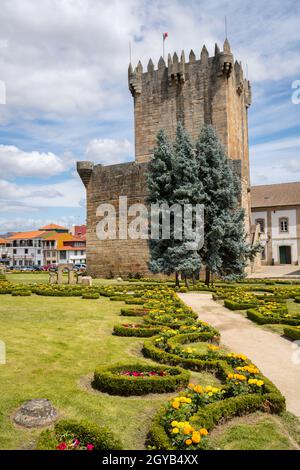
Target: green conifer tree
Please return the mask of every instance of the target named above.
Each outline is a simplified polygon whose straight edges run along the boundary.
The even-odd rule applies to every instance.
[[[219,141],[214,130],[211,126],[205,126],[201,131],[196,146],[196,157],[198,164],[198,177],[203,185],[203,201],[205,214],[204,219],[204,245],[200,252],[201,258],[206,267],[206,284],[209,285],[211,274],[216,274],[223,277],[236,278],[243,276],[245,268],[249,259],[253,258],[260,248],[259,246],[252,247],[247,243],[244,225],[244,211],[239,205],[240,183],[235,173],[222,145]]]
[[[195,224],[195,217],[194,206],[201,200],[201,185],[198,180],[197,169],[197,164],[194,153],[192,142],[181,124],[178,124],[174,149],[170,146],[163,131],[158,134],[157,146],[149,166],[148,183],[149,194],[148,202],[157,204],[166,203],[171,207],[181,207],[183,223],[185,211],[189,210],[193,221],[192,228]],[[199,271],[201,262],[199,254],[196,248],[191,248],[190,234],[185,232],[182,224],[181,238],[178,237],[174,215],[171,211],[170,228],[170,239],[150,240],[150,253],[151,257],[150,268],[153,272],[161,272],[169,275],[174,272],[176,276],[176,284],[178,284],[178,276],[180,272],[185,278]],[[185,206],[192,205],[192,209]]]

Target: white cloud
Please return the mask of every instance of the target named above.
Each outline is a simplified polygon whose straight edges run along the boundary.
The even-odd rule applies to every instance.
[[[7,211],[9,211],[10,206],[14,204],[14,207],[20,206],[20,211],[27,207],[35,208],[50,207],[78,208],[82,207],[82,201],[85,195],[83,186],[78,178],[63,181],[63,182],[46,185],[37,184],[33,185],[20,185],[4,180],[0,180],[0,201],[2,204],[2,211],[4,211],[4,207],[7,207]]]
[[[258,184],[266,184],[295,181],[299,179],[300,173],[300,138],[298,137],[270,141],[251,146],[251,166],[251,182],[253,185]]]
[[[134,149],[132,143],[126,139],[122,140],[106,139],[94,139],[87,144],[86,153],[86,159],[105,165],[120,163],[126,161],[130,159],[134,160]]]
[[[70,161],[67,157],[64,159],[51,152],[45,153],[36,151],[26,152],[15,146],[9,145],[0,145],[0,166],[3,173],[7,175],[8,178],[15,177],[40,177],[40,178],[58,175],[67,170],[70,166]]]
[[[76,217],[72,216],[66,216],[64,217],[60,217],[54,220],[53,218],[36,218],[38,219],[31,218],[27,218],[17,217],[12,219],[0,218],[0,233],[4,234],[5,232],[18,230],[22,231],[38,229],[44,226],[54,222],[59,225],[69,228],[75,223],[77,223]]]

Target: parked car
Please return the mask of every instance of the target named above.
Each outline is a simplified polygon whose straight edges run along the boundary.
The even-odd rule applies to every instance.
[[[86,264],[82,264],[84,263],[80,264],[74,264],[74,270],[79,271],[85,271],[86,269]]]
[[[51,264],[47,265],[45,265],[41,268],[43,271],[56,270],[57,270],[57,265]]]

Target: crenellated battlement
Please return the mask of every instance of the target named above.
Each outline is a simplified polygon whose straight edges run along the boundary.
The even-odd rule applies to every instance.
[[[203,47],[198,58],[192,48],[189,54],[189,61],[185,60],[185,53],[183,49],[179,57],[176,51],[172,56],[169,52],[166,62],[161,56],[156,67],[150,57],[147,67],[145,71],[140,60],[134,69],[130,62],[128,70],[128,82],[130,91],[133,97],[142,93],[147,84],[161,81],[167,83],[170,88],[173,84],[182,84],[196,76],[209,72],[210,76],[223,77],[229,79],[233,74],[236,85],[236,92],[240,95],[244,92],[247,108],[251,103],[251,88],[250,83],[243,75],[243,71],[241,62],[235,61],[231,49],[228,39],[226,39],[223,45],[223,50],[221,51],[217,43],[215,46],[214,55],[210,56],[205,44]]]

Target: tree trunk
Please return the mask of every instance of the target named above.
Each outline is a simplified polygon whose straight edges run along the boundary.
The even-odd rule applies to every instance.
[[[180,283],[179,282],[179,274],[177,271],[175,274],[175,283],[176,287],[179,287]]]
[[[205,284],[208,288],[210,284],[210,271],[208,267],[206,265],[205,272]]]
[[[196,277],[194,272],[192,275],[192,280],[193,286],[194,286],[196,282]]]
[[[189,277],[185,276],[185,285],[188,289],[189,286],[189,283],[188,278]]]

